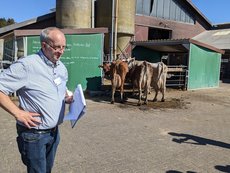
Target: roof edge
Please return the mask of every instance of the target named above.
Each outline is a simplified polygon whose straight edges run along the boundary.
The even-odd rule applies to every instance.
[[[35,18],[31,19],[18,23],[17,23],[10,25],[0,28],[0,34],[8,32],[16,29],[19,28],[32,24],[36,23],[37,22],[42,21],[44,20],[52,17],[55,16],[55,12],[52,12],[41,16],[39,16]]]
[[[213,27],[213,25],[205,15],[193,4],[191,0],[184,0],[196,11],[197,11],[198,14],[212,27]]]
[[[219,53],[223,54],[226,52],[223,50],[219,49],[215,47],[202,42],[192,39],[188,40],[190,41],[190,43],[196,44],[196,45],[204,47]]]

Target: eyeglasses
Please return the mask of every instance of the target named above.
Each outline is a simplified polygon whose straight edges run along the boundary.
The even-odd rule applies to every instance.
[[[62,51],[66,49],[66,46],[53,46],[46,42],[43,42],[46,44],[50,47],[55,51]]]

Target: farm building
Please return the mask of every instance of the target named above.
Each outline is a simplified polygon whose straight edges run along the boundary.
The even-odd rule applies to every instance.
[[[0,39],[5,40],[0,43],[3,47],[2,58],[3,66],[11,63],[22,55],[26,55],[33,52],[26,50],[32,45],[23,42],[24,47],[20,48],[22,44],[17,34],[24,30],[28,33],[50,26],[56,26],[68,30],[72,29],[72,35],[84,35],[99,34],[101,39],[96,43],[100,44],[99,48],[100,56],[97,61],[89,62],[94,65],[92,71],[95,75],[91,74],[88,78],[101,77],[102,73],[96,66],[104,61],[110,61],[116,59],[117,57],[138,56],[139,60],[143,58],[152,62],[157,60],[161,60],[171,67],[173,73],[180,68],[183,77],[183,81],[177,85],[190,89],[195,89],[211,87],[217,87],[220,70],[221,55],[224,51],[214,45],[209,45],[209,43],[202,43],[202,40],[191,39],[202,33],[214,29],[212,25],[206,17],[194,6],[190,0],[128,0],[124,1],[114,0],[71,0],[67,1],[61,0],[56,0],[56,11],[24,22],[11,25],[0,29]],[[207,64],[216,69],[214,73],[209,69],[204,72],[198,69],[204,68],[198,63],[203,58],[203,65]],[[204,75],[200,80],[199,84],[194,84],[199,74],[193,74],[193,70]],[[175,85],[178,83],[177,74],[173,74],[171,85]],[[82,81],[85,83],[84,89],[92,89],[87,87],[86,75]],[[26,40],[33,35],[25,35],[21,37]],[[78,67],[80,71],[85,71],[83,65]],[[75,69],[68,69],[71,75]],[[195,58],[194,54],[199,54],[199,58]],[[213,55],[215,60],[207,56]],[[80,44],[77,39],[75,44]],[[143,44],[151,44],[150,47]],[[174,45],[167,46],[173,42]],[[162,51],[166,46],[167,50]],[[83,53],[83,49],[78,51]],[[197,50],[202,48],[202,52]],[[107,28],[106,32],[103,28]],[[70,34],[66,31],[66,35]],[[158,55],[153,57],[151,55]]]
[[[107,28],[95,28],[91,29],[62,29],[66,37],[67,47],[61,59],[61,60],[67,68],[69,75],[69,79],[67,85],[70,90],[74,90],[77,84],[82,83],[82,88],[92,90],[98,90],[101,83],[101,72],[95,64],[100,64],[102,60],[103,54],[103,49],[104,35],[107,31]],[[40,36],[41,29],[36,30],[15,30],[9,34],[3,37],[4,41],[4,49],[5,53],[4,56],[4,60],[9,62],[13,60],[12,59],[21,57],[36,53],[40,50]]]
[[[223,82],[229,82],[230,76],[230,29],[230,25],[224,25],[220,25],[222,29],[219,29],[220,27],[217,29],[213,30],[205,31],[198,35],[193,38],[195,40],[197,40],[203,43],[208,44],[217,48],[220,49],[224,50],[226,52],[222,55],[220,73],[220,77]],[[224,29],[224,27],[222,26],[228,26],[228,29]]]
[[[183,89],[198,89],[205,88],[218,87],[219,85],[220,64],[221,60],[221,55],[225,52],[222,50],[214,47],[192,39],[167,39],[163,40],[137,41],[131,42],[135,48],[133,50],[133,56],[138,58],[140,60],[146,60],[150,62],[157,62],[162,61],[168,65],[168,73],[171,77],[167,81],[166,86],[179,87]]]

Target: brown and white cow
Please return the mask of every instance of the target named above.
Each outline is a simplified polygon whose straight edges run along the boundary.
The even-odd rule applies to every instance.
[[[129,58],[127,59],[128,63],[129,71],[128,76],[131,80],[133,87],[133,91],[134,93],[134,88],[137,88],[138,90],[139,97],[138,101],[138,105],[141,105],[142,92],[142,88],[146,93],[145,87],[146,88],[147,81],[146,70],[146,62],[142,61],[138,61],[134,59],[136,58]],[[146,103],[146,100],[144,100],[144,103]]]
[[[162,97],[161,102],[165,101],[166,82],[167,70],[167,66],[162,62],[154,63],[150,63],[146,61],[136,61],[135,58],[130,58],[128,59],[129,69],[129,76],[131,79],[134,88],[138,88],[139,96],[138,105],[141,105],[142,91],[143,88],[144,92],[144,96],[143,94],[144,100],[144,104],[147,104],[148,100],[148,94],[150,91],[151,86],[155,91],[155,96],[153,100],[153,101],[157,101],[157,97],[159,90],[162,94]]]
[[[103,70],[106,75],[110,75],[111,79],[112,91],[112,95],[111,102],[113,105],[114,101],[114,95],[117,88],[120,88],[120,94],[121,102],[124,102],[124,95],[123,97],[124,91],[124,84],[126,76],[129,70],[128,71],[128,66],[127,62],[121,61],[122,60],[118,60],[111,62],[111,64],[109,63],[103,63],[103,65],[98,66],[103,69]]]
[[[153,101],[157,101],[158,92],[160,91],[162,94],[162,96],[161,101],[163,102],[165,101],[166,83],[167,71],[168,69],[166,65],[162,62],[157,62],[159,63],[147,63],[147,70],[146,75],[151,77],[151,79],[150,81],[148,76],[147,85],[148,88],[152,87],[155,91],[155,95]],[[146,96],[147,98],[147,95]]]

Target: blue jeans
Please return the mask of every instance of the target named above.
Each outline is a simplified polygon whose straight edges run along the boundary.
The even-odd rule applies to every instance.
[[[21,154],[21,158],[23,162],[27,167],[27,172],[30,173],[51,173],[51,169],[52,169],[56,152],[60,139],[59,131],[57,126],[56,131],[42,133],[38,133],[35,131],[28,130],[24,130],[17,125],[17,130],[18,136],[17,138],[18,148]]]

